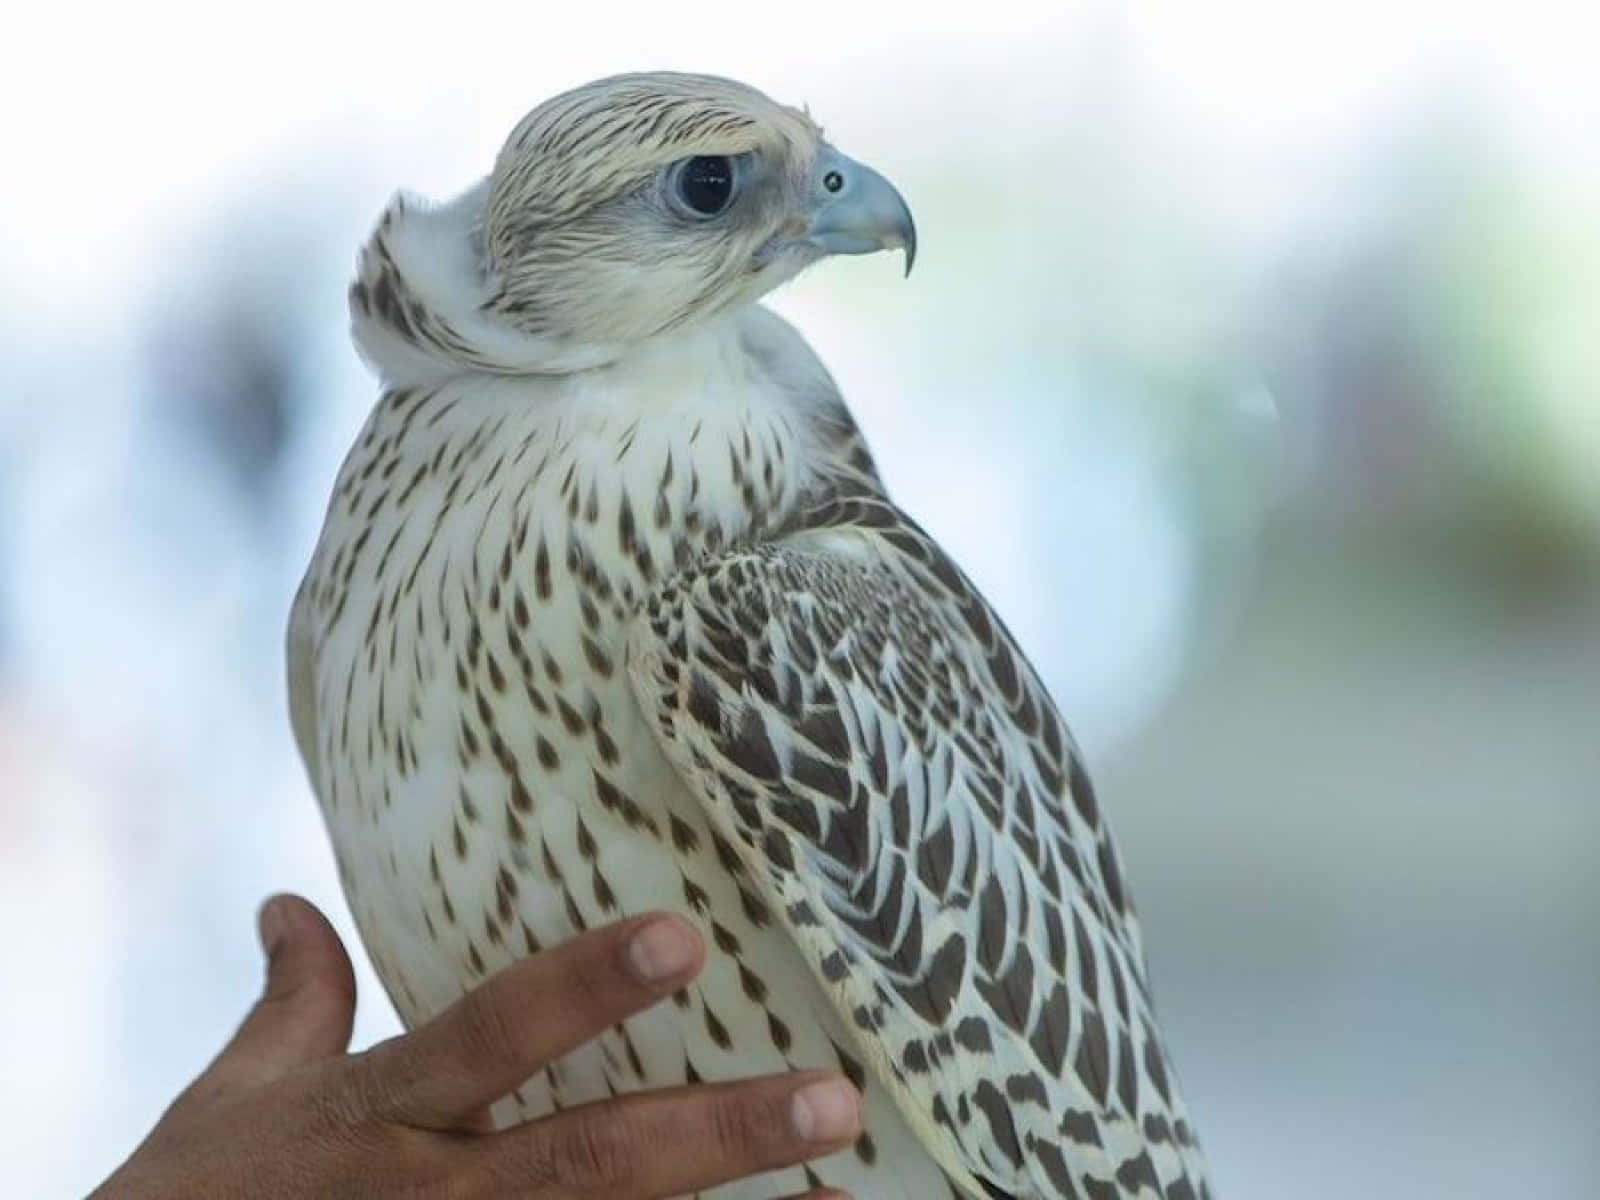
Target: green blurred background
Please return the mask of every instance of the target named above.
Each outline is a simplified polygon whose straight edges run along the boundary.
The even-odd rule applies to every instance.
[[[1222,1197],[1592,1197],[1600,1167],[1600,136],[1599,19],[1572,5],[1352,4],[1309,12],[1255,4],[1062,6],[999,0],[976,9],[818,3],[801,10],[625,5],[588,12],[465,3],[434,9],[278,5],[253,17],[181,3],[15,14],[0,91],[6,134],[0,214],[0,989],[0,1194],[82,1192],[119,1160],[229,1031],[258,985],[250,913],[270,889],[301,889],[350,926],[283,714],[281,626],[338,463],[374,394],[347,340],[342,293],[357,244],[395,187],[444,198],[476,180],[521,112],[562,87],[620,70],[662,66],[735,75],[813,111],[839,146],[894,178],[916,211],[923,250],[909,283],[887,259],[827,263],[773,298],[833,367],[902,503],[945,541],[1013,625],[1081,738],[1120,835],[1146,923],[1160,1009]],[[358,1042],[397,1027],[365,966]]]

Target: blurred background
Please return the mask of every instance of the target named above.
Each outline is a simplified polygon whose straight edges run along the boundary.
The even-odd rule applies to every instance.
[[[230,1031],[259,986],[251,914],[268,891],[295,888],[319,902],[356,944],[284,712],[280,633],[336,468],[375,394],[347,339],[343,292],[357,246],[396,187],[444,199],[475,181],[523,111],[559,89],[618,70],[665,66],[735,75],[813,111],[839,146],[896,179],[917,213],[923,252],[908,284],[887,258],[829,263],[773,298],[833,367],[898,495],[976,577],[1035,659],[1087,750],[1141,901],[1164,1022],[1223,1197],[1593,1197],[1600,1167],[1600,93],[1595,19],[1569,3],[1086,4],[991,0],[980,8],[819,2],[779,15],[668,5],[269,5],[255,10],[157,1],[96,11],[36,4],[8,18],[0,202],[0,1134],[0,1195],[81,1194],[123,1157]],[[360,954],[358,1044],[389,1034],[397,1022]]]

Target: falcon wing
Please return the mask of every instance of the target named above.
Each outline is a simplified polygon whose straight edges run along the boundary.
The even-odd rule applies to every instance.
[[[652,593],[629,635],[629,668],[636,692],[666,753],[772,903],[868,1062],[940,1165],[972,1197],[1203,1197],[1203,1168],[1150,1011],[1138,924],[1121,883],[1120,861],[1074,747],[1043,687],[992,610],[937,545],[886,500],[835,499],[808,515],[801,532],[688,569]]]

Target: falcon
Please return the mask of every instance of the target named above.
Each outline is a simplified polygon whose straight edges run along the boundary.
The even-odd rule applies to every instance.
[[[1205,1197],[1204,1163],[1153,1014],[1141,938],[1116,847],[1076,747],[1043,686],[996,614],[948,556],[890,497],[831,376],[797,331],[757,301],[824,256],[901,248],[908,273],[917,244],[909,208],[885,177],[834,148],[809,116],[728,79],[655,72],[604,79],[550,99],[521,120],[484,181],[442,206],[398,195],[363,248],[349,295],[355,342],[382,381],[382,394],[342,467],[288,626],[291,723],[332,840],[343,888],[371,958],[406,1025],[417,1026],[509,961],[621,916],[667,906],[698,924],[710,953],[695,983],[541,1073],[495,1107],[502,1125],[622,1092],[796,1068],[842,1069],[863,1093],[863,1134],[850,1150],[717,1190],[717,1197],[769,1197],[827,1184],[866,1199]]]

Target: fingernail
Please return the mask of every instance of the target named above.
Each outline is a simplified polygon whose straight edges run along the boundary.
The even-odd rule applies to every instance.
[[[699,952],[698,939],[685,923],[675,918],[667,917],[652,921],[634,935],[627,948],[627,960],[632,971],[641,982],[654,983],[680,975],[693,965]]]
[[[832,1079],[809,1084],[796,1093],[792,1100],[791,1119],[796,1133],[805,1141],[826,1142],[848,1137],[857,1131],[859,1120],[859,1096],[844,1080]]]
[[[271,958],[284,938],[286,930],[283,906],[280,900],[274,897],[264,903],[258,915],[258,933],[261,945],[267,957]]]

